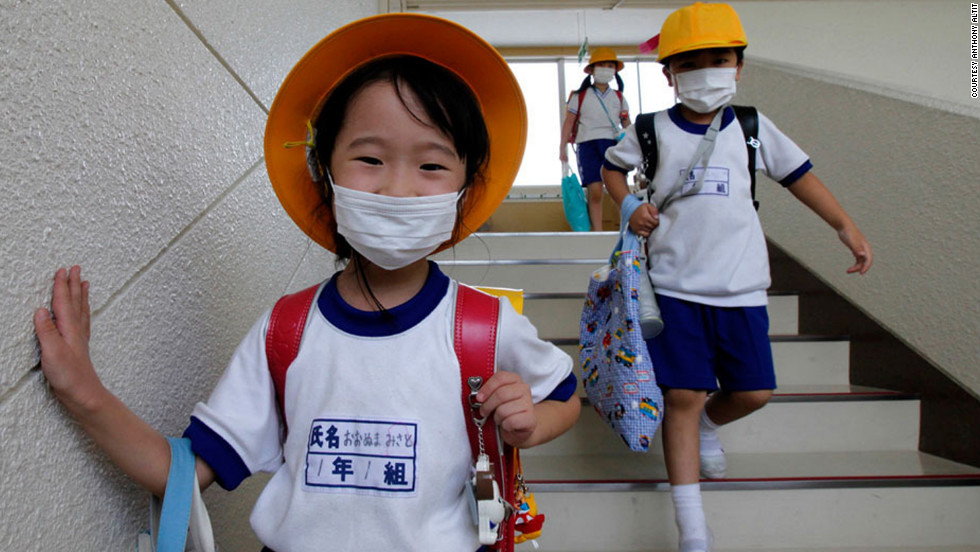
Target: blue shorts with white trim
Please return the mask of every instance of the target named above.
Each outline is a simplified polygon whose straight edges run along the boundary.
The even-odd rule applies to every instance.
[[[577,144],[577,154],[579,173],[581,184],[583,187],[596,182],[602,182],[601,174],[600,170],[604,162],[606,150],[616,144],[615,140],[609,139],[596,139]]]
[[[662,333],[647,342],[658,384],[665,388],[689,389],[713,391],[719,388],[726,391],[746,391],[775,389],[776,385],[770,340],[768,334],[769,322],[766,307],[716,307],[665,296],[657,294],[657,298],[664,324]]]

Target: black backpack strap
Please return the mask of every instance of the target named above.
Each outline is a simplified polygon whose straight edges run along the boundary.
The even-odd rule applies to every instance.
[[[634,125],[641,151],[643,162],[641,169],[648,182],[647,188],[648,200],[653,191],[652,184],[657,169],[659,150],[654,121],[655,113],[642,113],[637,116]]]
[[[756,164],[757,150],[761,144],[758,138],[759,123],[758,120],[758,112],[756,108],[751,106],[742,106],[732,105],[735,115],[739,122],[746,140],[746,145],[748,157],[748,168],[750,177],[751,189],[751,197],[756,211],[759,207],[759,203],[756,199]]]

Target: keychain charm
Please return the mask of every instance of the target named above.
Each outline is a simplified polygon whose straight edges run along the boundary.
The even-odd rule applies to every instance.
[[[482,430],[487,418],[479,416],[479,409],[483,405],[476,400],[477,393],[483,384],[483,377],[475,376],[467,379],[470,390],[469,399],[472,410],[472,420],[478,429],[479,453],[474,466],[474,473],[469,486],[471,512],[478,529],[480,544],[491,545],[497,543],[499,526],[506,516],[506,505],[501,495],[499,486],[495,478],[494,464],[490,460],[485,451]]]

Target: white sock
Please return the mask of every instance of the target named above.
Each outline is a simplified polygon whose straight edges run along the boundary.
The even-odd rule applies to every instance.
[[[681,549],[699,549],[706,550],[708,539],[706,520],[702,504],[700,485],[696,484],[672,485],[671,491],[675,512],[675,518],[679,531]]]
[[[706,410],[703,410],[700,419],[699,427],[700,443],[700,451],[702,456],[714,456],[723,454],[723,448],[716,431],[718,427],[708,416]]]

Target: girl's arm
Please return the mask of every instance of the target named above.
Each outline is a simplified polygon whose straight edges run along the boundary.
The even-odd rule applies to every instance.
[[[560,153],[559,157],[560,161],[564,163],[568,161],[567,146],[571,139],[572,130],[575,123],[575,114],[571,113],[570,111],[566,110],[560,136]]]
[[[90,322],[89,283],[81,280],[81,267],[75,266],[69,271],[61,269],[56,272],[53,290],[52,307],[53,313],[43,308],[35,311],[34,322],[41,348],[41,368],[54,394],[98,445],[129,477],[154,494],[162,497],[165,491],[170,463],[170,448],[165,438],[141,419],[121,401],[104,387],[93,367],[89,353]],[[196,465],[202,489],[214,480],[213,470],[199,458]]]
[[[530,388],[515,372],[499,371],[486,382],[477,395],[476,400],[483,403],[480,412],[482,416],[492,415],[501,432],[503,440],[510,445],[521,448],[528,448],[550,441],[565,432],[573,426],[579,417],[581,401],[577,395],[572,395],[567,401],[545,400],[535,405],[532,401]]]
[[[787,187],[792,194],[836,230],[840,239],[851,251],[855,259],[855,264],[846,270],[848,274],[857,272],[863,275],[870,269],[873,261],[871,246],[856,225],[840,205],[826,186],[811,170]]]

